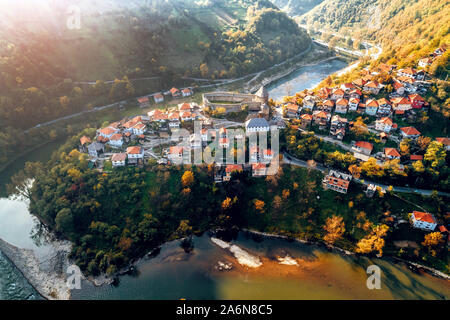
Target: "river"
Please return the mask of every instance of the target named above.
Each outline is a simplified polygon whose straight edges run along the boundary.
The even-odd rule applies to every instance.
[[[219,247],[213,243],[207,234],[194,238],[194,250],[188,254],[181,249],[177,240],[163,245],[161,251],[156,257],[143,259],[138,263],[136,274],[119,277],[121,282],[117,286],[107,285],[98,288],[86,281],[82,283],[82,289],[72,291],[72,299],[276,299],[441,299],[450,297],[450,286],[448,281],[433,277],[425,273],[414,273],[404,265],[385,259],[370,260],[366,258],[357,258],[327,251],[322,248],[274,238],[254,239],[245,233],[240,233],[233,243],[261,259],[262,265],[255,269],[242,267],[228,250]],[[29,214],[26,201],[7,199],[5,195],[5,185],[13,174],[22,168],[27,161],[46,161],[64,141],[55,141],[15,161],[7,170],[0,174],[0,207],[0,237],[18,247],[32,249],[40,256],[46,256],[48,247],[39,235],[39,222]],[[282,91],[288,88],[294,92],[313,87],[327,76],[346,67],[345,62],[337,59],[313,66],[301,68],[286,78],[278,81],[268,88],[272,98],[279,98],[287,93]],[[40,295],[32,288],[16,268],[0,254],[0,299],[41,299]],[[369,290],[366,285],[366,267],[372,264],[378,265],[382,269],[381,290]],[[281,265],[275,257],[288,255],[296,259],[298,266]],[[218,261],[231,263],[234,267],[229,271],[216,271]]]
[[[302,67],[292,73],[288,76],[272,83],[268,87],[269,97],[277,101],[282,99],[285,96],[289,96],[306,89],[314,89],[319,83],[330,75],[346,68],[349,65],[344,61],[338,58],[335,59],[313,65]]]

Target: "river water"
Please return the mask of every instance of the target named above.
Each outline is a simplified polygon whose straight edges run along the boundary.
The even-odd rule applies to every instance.
[[[313,89],[323,80],[330,75],[346,68],[349,65],[344,61],[338,58],[324,62],[321,62],[317,64],[300,68],[292,73],[288,76],[272,83],[268,88],[269,96],[275,100],[280,100],[285,96],[290,96],[305,89]]]
[[[107,285],[95,288],[90,282],[83,282],[82,289],[71,292],[73,299],[270,299],[441,299],[450,297],[450,282],[422,273],[414,273],[402,264],[394,263],[386,259],[378,260],[350,257],[336,253],[329,252],[321,248],[274,238],[255,239],[241,232],[233,243],[255,256],[261,258],[262,265],[256,269],[242,267],[230,252],[219,247],[211,241],[209,235],[194,238],[194,250],[188,254],[181,249],[177,241],[163,245],[160,254],[153,258],[146,258],[137,263],[137,274],[122,276],[117,286]],[[16,246],[35,250],[40,255],[46,255],[48,247],[39,241],[39,223],[29,214],[26,201],[6,199],[4,187],[12,175],[23,167],[26,161],[47,161],[63,141],[56,141],[31,153],[15,162],[7,170],[0,174],[0,237]],[[276,99],[286,95],[286,89],[296,92],[313,87],[330,74],[346,67],[346,63],[337,59],[313,66],[302,68],[268,88],[271,96]],[[39,295],[13,265],[0,254],[0,299],[41,299]],[[380,266],[382,273],[381,290],[369,290],[366,285],[366,267],[372,264]],[[276,258],[287,256],[297,259],[298,266],[281,265]],[[218,261],[231,263],[234,267],[229,271],[216,271]]]

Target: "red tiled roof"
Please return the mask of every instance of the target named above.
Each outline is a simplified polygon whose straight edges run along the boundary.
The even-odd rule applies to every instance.
[[[436,223],[434,217],[429,213],[421,212],[417,211],[413,211],[413,213],[415,220],[431,223]]]
[[[324,107],[325,106],[333,107],[334,106],[334,102],[331,100],[325,100],[323,103]]]
[[[378,107],[378,102],[375,100],[371,99],[367,101],[366,102],[366,107]]]
[[[393,124],[392,118],[391,120],[389,117],[384,117],[379,120],[378,121],[385,124],[390,125],[392,126]]]
[[[416,128],[412,127],[404,127],[399,129],[407,135],[419,135],[421,134]]]
[[[122,135],[118,133],[115,134],[110,137],[110,139],[111,141],[115,141],[122,140]]]
[[[356,146],[360,148],[368,149],[369,150],[373,150],[373,145],[371,143],[364,141],[359,141],[355,143],[355,147]]]
[[[439,231],[442,232],[448,232],[447,228],[445,226],[441,225],[440,227],[439,225]]]
[[[314,117],[310,114],[303,114],[299,117],[304,120],[311,121],[313,118]]]
[[[361,87],[365,85],[366,83],[366,81],[362,79],[357,79],[353,81],[354,84]]]
[[[179,91],[179,89],[178,89],[174,87],[174,89],[173,87],[170,91],[172,95],[178,93]]]
[[[142,97],[137,99],[140,104],[149,102],[149,98],[147,97]]]
[[[85,145],[86,143],[90,143],[91,141],[91,139],[85,136],[84,136],[80,138],[80,141],[81,145]]]
[[[112,155],[111,160],[113,162],[122,162],[126,160],[127,155],[124,153],[117,153]]]
[[[338,99],[336,103],[336,105],[341,105],[346,106],[348,105],[348,101],[345,99]]]
[[[385,98],[382,98],[377,100],[378,105],[389,105],[391,104],[390,101]]]
[[[128,147],[126,153],[129,154],[140,154],[141,152],[141,147],[139,146],[135,146],[131,147]]]
[[[109,128],[104,128],[100,130],[100,134],[101,133],[105,135],[111,135],[115,133],[116,131],[115,129],[108,127]]]
[[[392,148],[386,148],[385,147],[384,152],[386,156],[397,157],[401,157],[400,153],[396,150],[398,149]]]
[[[416,161],[423,160],[423,155],[410,155],[410,160],[412,161]]]
[[[374,88],[378,88],[379,85],[378,82],[374,81],[370,81],[364,85],[366,86],[364,87]]]
[[[266,167],[266,165],[262,163],[253,163],[252,165],[252,169],[255,170],[265,169]]]

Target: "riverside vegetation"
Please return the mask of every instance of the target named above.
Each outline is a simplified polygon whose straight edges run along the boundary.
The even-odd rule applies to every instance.
[[[444,243],[426,242],[418,249],[408,248],[399,250],[392,242],[403,238],[406,233],[420,242],[424,240],[424,233],[404,225],[399,228],[393,228],[393,217],[408,219],[408,213],[417,208],[417,203],[431,212],[445,212],[449,208],[444,200],[435,195],[428,197],[397,195],[390,192],[377,194],[371,199],[366,197],[361,186],[353,184],[347,195],[323,190],[321,184],[323,176],[319,171],[282,165],[277,175],[264,178],[252,178],[246,173],[235,174],[229,183],[214,184],[214,166],[162,166],[152,162],[143,167],[128,167],[101,172],[89,168],[86,156],[75,150],[81,135],[92,133],[88,130],[69,140],[52,158],[47,164],[28,163],[24,171],[13,177],[13,184],[9,186],[10,192],[19,193],[30,198],[30,211],[61,237],[71,240],[74,245],[71,257],[86,273],[94,275],[101,273],[113,274],[152,249],[169,240],[184,238],[183,244],[188,251],[190,244],[190,236],[218,228],[231,231],[245,228],[330,244],[361,253],[379,255],[386,253],[429,265],[448,273]],[[35,179],[31,187],[27,181],[31,178]]]

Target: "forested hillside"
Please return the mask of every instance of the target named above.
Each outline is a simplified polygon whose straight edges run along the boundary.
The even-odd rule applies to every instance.
[[[279,9],[284,11],[293,17],[300,16],[306,13],[312,9],[316,6],[320,4],[323,0],[272,0],[272,1]]]
[[[137,92],[129,79],[147,77],[159,77],[163,89],[169,89],[178,78],[188,76],[212,79],[220,77],[229,78],[256,71],[279,62],[300,52],[309,46],[310,38],[269,1],[244,0],[184,1],[179,0],[89,1],[85,0],[45,1],[17,1],[7,0],[0,3],[0,111],[0,164],[9,160],[11,155],[49,139],[49,132],[34,133],[32,137],[26,136],[23,131],[40,123],[73,113],[135,96]],[[68,28],[67,20],[78,11],[80,15],[80,28]],[[97,81],[95,85],[83,85],[78,82]],[[114,83],[106,82],[116,79]]]
[[[392,59],[391,63],[396,63],[401,67],[417,62],[418,58],[426,56],[439,46],[450,42],[450,2],[446,0],[418,0],[414,1],[406,0],[327,0],[300,18],[300,22],[305,24],[314,29],[323,29],[333,31],[352,38],[375,41],[381,44],[384,50],[382,60]]]

